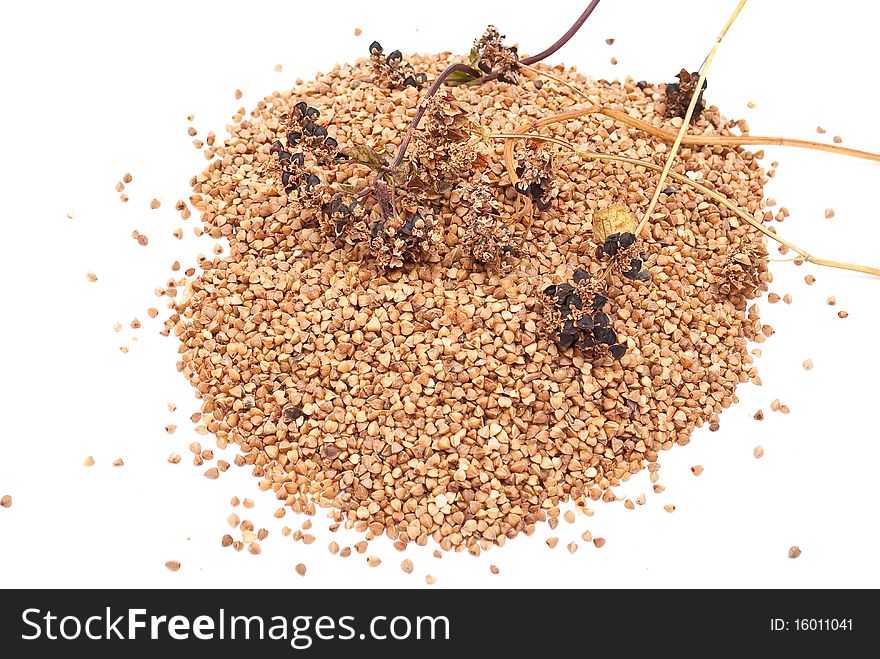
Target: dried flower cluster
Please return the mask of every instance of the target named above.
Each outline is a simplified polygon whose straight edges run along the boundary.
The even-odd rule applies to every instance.
[[[533,142],[529,142],[519,148],[516,171],[519,180],[515,186],[516,191],[530,198],[540,212],[547,210],[550,206],[552,199],[557,193],[557,179],[553,175],[553,167],[552,156],[543,148]]]
[[[351,244],[362,241],[365,233],[366,221],[366,209],[357,199],[346,193],[334,193],[329,189],[325,189],[322,194],[321,201],[320,226],[325,234],[339,239],[345,239]]]
[[[405,220],[398,216],[388,219],[375,221],[371,226],[368,244],[378,266],[382,268],[397,268],[408,262],[417,262],[431,255],[442,242],[442,238],[437,219],[433,212],[417,211],[407,216]]]
[[[288,116],[287,129],[287,140],[288,148],[293,149],[297,147],[306,152],[313,154],[319,164],[327,166],[338,156],[338,143],[335,138],[328,135],[327,127],[317,124],[320,114],[318,109],[300,101],[294,107]]]
[[[608,260],[609,264],[626,278],[635,281],[649,281],[650,274],[643,268],[644,256],[636,236],[637,224],[626,209],[621,204],[616,203],[595,213],[593,219],[594,237],[597,241],[596,256],[597,260]]]
[[[718,294],[727,298],[739,309],[745,309],[748,300],[756,296],[759,290],[767,290],[767,253],[763,246],[747,243],[738,246],[726,254],[720,266],[713,269],[713,274],[716,278]]]
[[[545,301],[545,313],[544,320],[550,329],[553,337],[562,348],[579,347],[592,358],[597,359],[609,353],[616,359],[620,359],[626,353],[626,346],[618,342],[617,336],[610,324],[610,318],[604,311],[608,301],[607,295],[599,282],[592,281],[590,273],[580,267],[574,273],[572,283],[551,284],[543,290]]]
[[[472,65],[486,74],[499,73],[498,79],[503,82],[517,84],[519,80],[518,70],[519,66],[519,58],[517,46],[506,46],[501,43],[504,38],[494,26],[489,25],[481,38],[475,41],[470,57]]]
[[[280,172],[280,180],[286,194],[298,196],[302,201],[311,200],[314,205],[319,197],[318,187],[321,183],[321,178],[307,167],[306,156],[310,155],[318,165],[327,166],[339,157],[337,141],[328,135],[327,128],[316,123],[320,115],[320,111],[300,100],[293,108],[283,123],[286,144],[277,138],[270,147],[270,154],[277,157],[277,168]],[[274,168],[268,168],[274,174]],[[310,157],[309,166],[313,165]]]
[[[412,65],[404,61],[401,51],[395,50],[386,55],[381,45],[377,40],[370,44],[369,49],[374,81],[377,84],[392,89],[398,89],[410,86],[420,89],[428,82],[426,74],[416,72]]]
[[[669,118],[676,117],[684,118],[696,88],[699,76],[698,72],[689,73],[683,68],[677,76],[679,83],[667,83],[665,91],[666,101],[665,116]],[[702,96],[708,84],[705,80],[703,86],[699,93],[699,97],[691,117],[692,123],[699,117],[705,107]]]
[[[467,255],[492,269],[510,270],[512,258],[519,256],[521,251],[515,246],[513,229],[499,217],[499,205],[488,185],[482,183],[477,185],[466,185],[459,189],[460,204],[468,209],[463,217],[465,224],[465,232],[461,241]]]
[[[648,281],[650,276],[647,270],[643,269],[643,256],[638,250],[636,236],[629,232],[610,234],[597,248],[597,258],[608,258],[612,264],[625,278],[640,281]]]
[[[468,180],[473,172],[477,155],[469,142],[472,135],[470,122],[465,111],[455,98],[451,91],[444,91],[436,94],[428,100],[426,110],[409,159],[411,173],[421,187],[443,191],[447,190],[455,183],[463,179]]]

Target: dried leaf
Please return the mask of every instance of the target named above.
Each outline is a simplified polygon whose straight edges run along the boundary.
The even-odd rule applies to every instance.
[[[450,86],[457,86],[471,82],[479,78],[478,76],[470,72],[458,70],[452,73],[445,78],[445,83]]]
[[[409,182],[413,175],[413,168],[410,162],[405,161],[391,172],[391,179],[394,184],[399,187],[404,186]]]
[[[600,210],[593,214],[593,233],[600,243],[604,242],[608,236],[615,234],[629,233],[634,234],[638,226],[638,224],[625,207],[618,203],[616,203],[606,208]]]
[[[368,146],[362,145],[340,149],[338,152],[355,162],[369,167],[377,171],[386,165],[384,158]]]

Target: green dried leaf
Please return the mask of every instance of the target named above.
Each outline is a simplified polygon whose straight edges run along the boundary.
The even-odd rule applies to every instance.
[[[401,165],[394,169],[391,173],[392,182],[399,187],[405,186],[410,180],[413,174],[411,163],[404,161]]]
[[[471,82],[479,78],[473,74],[460,70],[452,72],[445,80],[445,83],[450,86],[457,86]]]
[[[386,165],[384,158],[368,146],[362,145],[340,149],[339,152],[354,162],[370,167],[371,169],[378,170]]]
[[[469,61],[471,66],[476,66],[476,63],[479,57],[478,49],[474,47],[470,50],[469,57]]]

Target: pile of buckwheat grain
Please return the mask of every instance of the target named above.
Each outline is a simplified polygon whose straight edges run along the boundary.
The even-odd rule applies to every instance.
[[[610,325],[627,349],[622,358],[588,359],[575,348],[564,349],[542,331],[541,298],[545,286],[569,280],[578,267],[601,279],[605,265],[596,259],[590,219],[595,211],[619,202],[640,219],[658,176],[644,167],[555,154],[555,195],[548,209],[536,215],[510,270],[489,269],[462,256],[460,243],[468,228],[455,186],[437,199],[441,242],[425,259],[396,268],[380,268],[361,245],[349,245],[320,231],[315,213],[304,209],[274,176],[270,149],[297,101],[319,109],[322,123],[340,146],[366,145],[393,155],[423,95],[413,86],[390,90],[374,83],[368,58],[269,96],[232,126],[229,138],[206,148],[213,161],[193,179],[192,205],[201,212],[206,234],[230,240],[230,255],[202,261],[200,273],[180,283],[180,298],[165,328],[180,340],[180,368],[202,399],[202,419],[221,447],[239,445],[236,458],[292,509],[314,514],[316,505],[331,507],[338,522],[403,542],[435,540],[444,548],[478,552],[561,514],[559,503],[614,498],[612,488],[646,466],[656,483],[659,451],[687,443],[695,427],[718,424],[720,411],[735,402],[736,384],[757,378],[745,342],[764,339],[756,310],[746,302],[769,282],[763,235],[688,186],[669,182],[642,246],[650,282],[632,281],[611,273],[608,286]],[[451,90],[477,134],[509,133],[522,124],[573,107],[564,87],[528,74],[516,85],[497,82]],[[760,218],[764,173],[751,153],[739,148],[683,147],[673,170],[712,188]],[[595,115],[541,129],[583,148],[664,163],[667,143]],[[597,81],[558,66],[552,73],[582,89],[593,100],[673,131],[682,121],[663,117],[663,85]],[[521,203],[502,162],[503,141],[476,140],[473,177],[494,189],[500,216],[514,216]],[[319,171],[323,181],[350,190],[362,189],[372,176],[369,168],[342,160]],[[728,134],[735,125],[707,106],[693,126],[693,133]],[[406,60],[432,80],[453,58],[413,55]]]

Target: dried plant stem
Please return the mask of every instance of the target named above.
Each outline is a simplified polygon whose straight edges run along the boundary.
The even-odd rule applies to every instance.
[[[572,91],[575,95],[588,102],[591,102],[588,96],[574,85],[555,75],[547,71],[534,67],[520,63],[519,67],[537,75],[545,77],[562,85]]]
[[[807,262],[822,266],[853,271],[880,277],[880,269],[872,267],[826,259],[815,256],[765,227],[761,221],[755,219],[735,203],[715,191],[676,172],[670,170],[669,177],[678,182],[691,187],[732,211],[740,218],[773,240],[791,249]],[[653,162],[617,155],[578,150],[575,146],[559,138],[532,133],[517,133],[508,134],[493,134],[488,137],[492,139],[503,139],[510,143],[519,139],[534,139],[544,141],[562,146],[580,157],[597,160],[622,162],[644,167],[656,171],[662,171],[662,167]],[[505,163],[511,177],[515,176],[515,164],[511,161]]]
[[[813,141],[782,137],[745,135],[739,136],[704,135],[685,135],[682,140],[683,145],[735,146],[758,145],[785,146],[809,149],[880,162],[880,154]],[[666,141],[675,141],[676,133],[662,129],[642,120],[632,117],[618,109],[594,105],[590,107],[572,110],[535,121],[531,125],[532,129],[593,114],[601,114]],[[539,69],[533,69],[543,74]]]
[[[658,181],[655,190],[644,215],[635,233],[639,237],[646,226],[650,221],[667,177],[670,171],[679,148],[689,126],[694,111],[699,100],[709,67],[710,67],[719,46],[727,32],[734,22],[748,0],[740,0],[735,9],[720,33],[700,68],[699,75],[692,97],[682,122],[682,125],[673,143]]]

